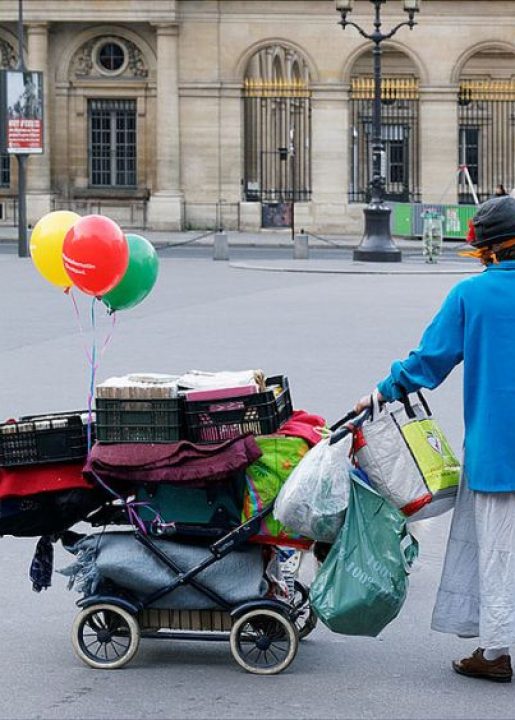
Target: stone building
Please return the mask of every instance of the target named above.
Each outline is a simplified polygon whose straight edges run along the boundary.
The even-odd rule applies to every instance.
[[[315,232],[355,232],[362,227],[362,208],[367,199],[370,168],[372,73],[371,45],[352,28],[340,29],[333,0],[24,0],[26,65],[45,74],[45,154],[29,158],[28,187],[29,222],[51,209],[70,208],[82,213],[103,212],[128,226],[160,228],[211,227],[221,219],[225,226],[252,229],[285,223],[294,198],[296,224]],[[423,0],[415,29],[403,28],[383,46],[383,132],[387,197],[393,201],[470,202],[470,189],[457,170],[466,163],[479,199],[489,197],[498,181],[510,188],[515,185],[515,0]],[[18,0],[2,0],[0,7],[0,66],[16,66]],[[0,222],[12,222],[16,212],[17,167],[14,159],[0,158]],[[402,0],[389,0],[382,6],[385,30],[405,19]],[[356,0],[352,19],[371,29],[372,7],[368,0]]]

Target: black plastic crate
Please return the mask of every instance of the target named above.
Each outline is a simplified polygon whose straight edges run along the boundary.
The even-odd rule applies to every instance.
[[[87,455],[87,420],[83,420],[87,415],[87,411],[60,413],[22,417],[18,420],[0,424],[0,465],[4,467],[74,461],[85,459]],[[94,439],[94,422],[92,428],[92,436]]]
[[[182,400],[178,398],[140,399],[113,399],[97,398],[95,402],[96,408],[96,432],[97,440],[102,443],[163,443],[176,442],[182,438]]]
[[[266,379],[267,390],[252,395],[201,401],[184,400],[184,410],[188,439],[195,443],[204,444],[219,443],[249,433],[256,435],[273,434],[292,414],[292,403],[287,376],[273,376]],[[273,385],[282,387],[280,393],[276,394],[272,388]]]

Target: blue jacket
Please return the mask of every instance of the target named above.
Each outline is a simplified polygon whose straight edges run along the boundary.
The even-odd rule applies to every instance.
[[[418,348],[410,353],[406,360],[393,362],[390,375],[377,386],[386,400],[399,399],[398,382],[410,393],[421,388],[436,388],[457,364],[464,361],[464,407],[465,435],[464,462],[469,488],[474,491],[491,492],[515,492],[515,259],[486,267],[484,272],[459,282],[449,293],[438,313],[424,332]]]

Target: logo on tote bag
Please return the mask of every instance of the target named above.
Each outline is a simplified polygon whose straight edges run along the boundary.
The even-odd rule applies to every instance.
[[[443,455],[443,450],[440,438],[436,435],[430,432],[426,434],[426,438],[429,444],[432,448],[434,450],[441,455]]]

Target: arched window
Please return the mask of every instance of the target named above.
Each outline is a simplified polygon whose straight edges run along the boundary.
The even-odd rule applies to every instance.
[[[462,68],[458,98],[459,138],[459,165],[468,169],[468,175],[460,172],[458,184],[459,203],[472,203],[476,200],[469,183],[472,183],[477,199],[481,202],[493,195],[496,185],[503,184],[508,191],[515,186],[515,76],[513,72],[515,65],[515,54],[505,50],[493,50],[480,51],[472,56]]]
[[[382,138],[384,149],[382,172],[385,182],[385,198],[392,201],[411,202],[420,202],[419,152],[419,84],[415,68],[405,54],[387,49],[383,56],[382,105]],[[354,66],[351,80],[350,175],[349,202],[368,202],[370,198],[369,187],[372,175],[372,125],[374,90],[374,80],[371,73],[373,62],[371,52],[360,55]]]
[[[289,204],[293,201],[308,201],[311,196],[311,94],[309,86],[309,70],[305,59],[296,51],[281,45],[270,45],[258,51],[248,63],[244,85],[244,135],[245,139],[244,176],[244,196],[247,201],[278,204]]]

